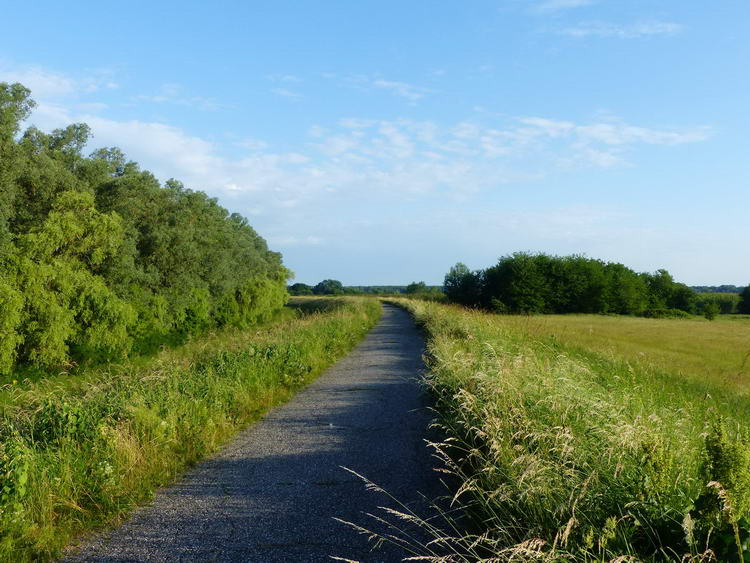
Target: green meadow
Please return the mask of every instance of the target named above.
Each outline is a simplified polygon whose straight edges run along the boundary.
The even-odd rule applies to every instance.
[[[750,380],[750,315],[720,315],[713,322],[699,317],[684,319],[650,319],[620,316],[584,315],[539,315],[526,317],[507,316],[497,318],[498,322],[515,330],[526,331],[530,339],[556,341],[615,358],[623,358],[635,364],[675,373],[685,378],[727,386],[733,390],[747,390]]]

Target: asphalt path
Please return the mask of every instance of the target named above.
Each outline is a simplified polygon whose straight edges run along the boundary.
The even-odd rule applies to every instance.
[[[341,468],[348,467],[373,481],[421,514],[428,509],[421,498],[439,495],[437,479],[425,440],[430,419],[426,399],[416,379],[422,367],[423,340],[407,312],[385,304],[381,321],[351,353],[287,403],[271,411],[265,418],[239,435],[217,455],[190,470],[176,484],[159,491],[151,505],[140,509],[118,529],[93,537],[63,559],[70,562],[258,561],[270,562],[331,561],[331,555],[364,562],[399,561],[407,554],[387,545],[374,551],[366,538],[336,521],[334,517],[370,526],[374,522],[364,514],[389,503],[387,496],[366,489],[361,480]]]

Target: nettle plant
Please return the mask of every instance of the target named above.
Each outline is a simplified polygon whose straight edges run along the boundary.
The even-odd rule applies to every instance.
[[[26,495],[29,472],[28,452],[23,442],[16,437],[5,437],[0,444],[0,522],[7,517],[14,517],[21,509],[21,503]]]

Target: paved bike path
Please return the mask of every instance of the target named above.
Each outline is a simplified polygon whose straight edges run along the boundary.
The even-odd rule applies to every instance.
[[[239,435],[217,455],[190,470],[176,484],[160,491],[151,505],[137,510],[131,519],[112,532],[96,536],[77,551],[66,556],[65,561],[129,562],[204,561],[283,562],[331,561],[330,555],[366,562],[399,561],[406,554],[389,547],[372,551],[367,539],[332,519],[336,517],[368,526],[372,521],[363,514],[389,502],[383,494],[366,490],[361,481],[339,467],[344,466],[363,474],[399,499],[421,507],[420,492],[434,498],[439,492],[430,454],[424,443],[430,418],[425,397],[416,380],[422,365],[423,340],[408,313],[386,304],[381,321],[352,352],[288,402],[274,409],[262,420]]]

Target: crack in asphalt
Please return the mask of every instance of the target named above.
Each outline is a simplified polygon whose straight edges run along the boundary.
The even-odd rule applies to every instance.
[[[426,398],[417,380],[422,364],[424,341],[406,312],[386,304],[381,321],[352,352],[288,402],[271,411],[264,419],[241,433],[219,453],[188,471],[177,483],[158,492],[152,504],[135,511],[132,517],[116,530],[88,538],[79,549],[69,551],[63,561],[76,562],[258,561],[267,562],[330,561],[332,556],[367,562],[401,561],[406,554],[388,545],[373,551],[366,537],[335,521],[333,517],[378,529],[365,514],[390,503],[386,495],[365,489],[364,483],[341,467],[349,468],[373,481],[420,514],[430,511],[424,498],[435,498],[441,491],[425,441],[431,419]]]

